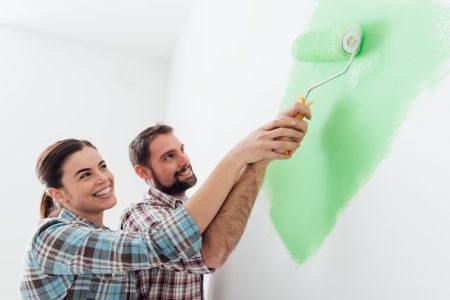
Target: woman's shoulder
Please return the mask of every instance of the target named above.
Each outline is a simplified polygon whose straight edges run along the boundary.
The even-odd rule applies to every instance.
[[[74,218],[68,219],[63,216],[59,215],[60,216],[47,218],[40,220],[35,231],[33,240],[39,237],[42,237],[50,235],[64,235],[65,232],[70,231],[79,230],[88,231],[94,229],[91,225],[80,218]]]
[[[36,235],[37,235],[46,230],[52,227],[58,227],[62,226],[69,225],[69,223],[63,219],[58,217],[49,217],[51,218],[47,218],[40,220],[37,226],[36,231]]]

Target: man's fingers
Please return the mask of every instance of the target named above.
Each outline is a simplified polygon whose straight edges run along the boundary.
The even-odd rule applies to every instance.
[[[279,140],[277,141],[273,141],[271,144],[271,150],[272,150],[278,153],[283,153],[287,150],[293,151],[300,147],[301,142],[297,142],[292,140],[287,140],[281,141],[283,140]]]
[[[291,117],[283,116],[280,115],[275,119],[268,123],[262,127],[262,130],[266,131],[270,131],[276,129],[276,128],[287,127],[291,127],[291,128],[297,125],[297,120]]]
[[[271,151],[271,154],[268,155],[270,160],[286,160],[291,158],[292,157],[292,153],[291,152],[286,154],[282,152]]]
[[[274,140],[291,141],[301,141],[305,135],[305,133],[297,130],[284,128],[280,128],[269,132],[267,136],[269,138]]]
[[[295,118],[283,115],[279,115],[278,118],[270,122],[261,128],[262,130],[269,131],[279,128],[293,128],[297,130],[304,131],[306,131],[307,127],[308,126],[306,121],[302,120],[295,119]]]
[[[294,117],[298,114],[305,116],[309,121],[312,118],[311,113],[309,106],[313,103],[310,101],[306,101],[306,103],[302,103],[296,102],[286,110],[280,113],[279,115],[282,116]]]

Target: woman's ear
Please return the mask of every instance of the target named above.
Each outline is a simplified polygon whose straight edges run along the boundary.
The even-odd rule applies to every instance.
[[[48,188],[47,190],[47,194],[51,196],[54,201],[58,203],[64,203],[68,201],[68,199],[64,192],[60,189],[54,188]]]

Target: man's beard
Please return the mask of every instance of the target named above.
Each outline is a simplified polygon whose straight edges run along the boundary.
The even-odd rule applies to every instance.
[[[178,171],[174,175],[174,182],[169,186],[162,184],[159,178],[156,174],[152,168],[150,168],[153,174],[153,180],[155,188],[156,188],[162,192],[172,196],[180,195],[184,195],[185,191],[195,185],[197,181],[197,179],[192,169],[192,176],[182,182],[179,178],[179,175],[186,171],[186,169],[191,168],[190,164],[189,166],[185,167]]]

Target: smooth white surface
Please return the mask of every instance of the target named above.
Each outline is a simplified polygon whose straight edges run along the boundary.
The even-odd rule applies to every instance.
[[[25,248],[39,218],[38,205],[43,188],[35,178],[34,167],[37,156],[45,147],[57,140],[72,137],[92,140],[115,175],[118,201],[116,207],[105,213],[105,225],[114,229],[118,228],[119,217],[126,205],[140,200],[147,187],[134,173],[128,159],[128,144],[137,133],[156,122],[164,119],[168,65],[174,47],[193,0],[146,1],[142,0],[124,1],[112,0],[80,1],[32,0],[1,0],[0,6],[0,135],[2,140],[0,149],[1,181],[0,195],[4,205],[0,226],[3,230],[0,263],[3,269],[0,276],[2,299],[19,299],[19,279]]]
[[[304,265],[296,266],[288,254],[274,229],[268,216],[269,204],[267,198],[261,194],[251,217],[243,239],[224,267],[212,276],[208,299],[346,299],[450,299],[450,257],[450,236],[446,233],[450,225],[450,158],[449,110],[450,78],[448,77],[433,91],[428,91],[419,97],[398,132],[389,155],[379,166],[373,176],[361,189],[341,215],[335,228],[318,252]],[[168,94],[168,120],[176,128],[176,132],[185,143],[201,182],[224,153],[243,136],[275,115],[286,85],[291,65],[290,46],[295,37],[305,29],[316,2],[236,0],[225,1],[199,0],[195,5],[172,61]]]
[[[253,0],[199,0],[195,4],[171,63],[167,107],[160,100],[166,97],[167,53],[157,60],[149,49],[133,40],[129,33],[141,26],[115,24],[119,17],[108,18],[97,13],[114,9],[119,16],[136,3],[145,6],[144,2],[85,1],[60,4],[55,1],[1,1],[0,6],[0,132],[1,197],[4,209],[0,224],[4,231],[0,253],[2,299],[17,299],[20,269],[26,244],[38,219],[38,201],[42,188],[35,178],[33,167],[37,156],[44,147],[56,140],[71,136],[92,139],[116,176],[116,190],[120,203],[106,215],[105,223],[116,229],[120,213],[126,204],[138,200],[146,186],[135,177],[127,159],[127,145],[137,132],[159,119],[173,125],[191,157],[200,183],[227,150],[249,132],[275,116],[288,79],[291,64],[290,47],[294,37],[304,29],[314,8],[314,2]],[[317,253],[303,266],[295,266],[274,230],[268,215],[269,203],[263,194],[259,197],[243,239],[224,267],[213,275],[208,299],[446,299],[450,298],[449,219],[450,206],[449,111],[450,77],[435,90],[419,97],[398,133],[388,157],[341,215],[335,229]],[[124,34],[110,34],[109,28],[132,28]],[[91,11],[78,21],[72,13],[79,2],[78,14]]]
[[[162,119],[168,66],[165,62],[151,59],[137,59],[133,57],[95,49],[64,41],[51,39],[22,31],[0,28],[0,114],[0,129],[1,145],[0,149],[2,214],[0,225],[3,230],[0,251],[0,264],[3,270],[0,274],[2,299],[19,299],[19,278],[26,245],[39,218],[39,198],[44,189],[35,177],[34,168],[37,157],[44,148],[58,140],[72,137],[88,139],[97,147],[115,176],[116,192],[119,202],[115,208],[105,213],[105,225],[117,229],[121,212],[127,204],[140,200],[146,189],[145,185],[134,173],[128,159],[128,144],[140,130]]]
[[[157,58],[169,61],[179,33],[182,28],[186,16],[195,0],[133,0],[129,1],[115,0],[82,0],[70,1],[48,0],[1,0],[0,5],[0,26],[8,26],[46,35],[58,38],[74,40],[106,49],[114,49],[140,56]]]

